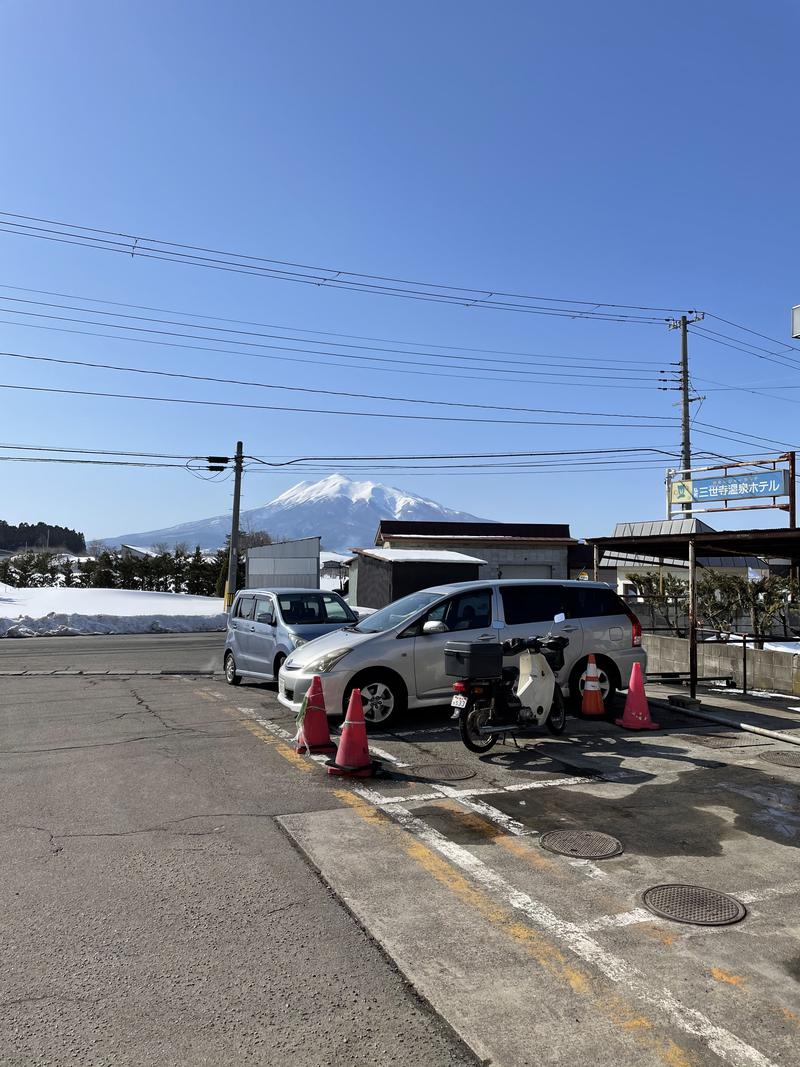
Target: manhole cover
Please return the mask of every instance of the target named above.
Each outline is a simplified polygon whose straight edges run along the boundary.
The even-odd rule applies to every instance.
[[[476,770],[466,763],[449,762],[418,765],[409,767],[408,772],[416,777],[436,781],[459,781],[466,780],[475,776]]]
[[[763,760],[772,764],[790,767],[800,767],[800,751],[776,751],[772,752],[759,753],[759,757]]]
[[[713,749],[728,749],[742,747],[762,746],[771,743],[767,740],[740,734],[694,734],[692,735],[681,735],[682,738],[695,744]]]
[[[565,830],[555,830],[542,835],[540,839],[541,846],[553,852],[567,856],[590,859],[604,859],[619,855],[623,850],[620,841],[610,835],[601,832],[591,831]]]
[[[745,906],[733,897],[718,891],[698,886],[681,884],[664,884],[648,888],[642,895],[642,902],[650,911],[661,917],[683,923],[703,925],[726,925],[735,923],[743,919],[747,912]]]

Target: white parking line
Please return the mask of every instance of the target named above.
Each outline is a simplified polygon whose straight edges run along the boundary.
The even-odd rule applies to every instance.
[[[737,1067],[777,1067],[769,1058],[726,1029],[714,1023],[700,1011],[682,1004],[669,989],[649,986],[646,976],[636,968],[604,949],[575,924],[560,918],[547,906],[514,887],[503,877],[463,847],[445,837],[409,811],[397,805],[384,809],[396,822],[420,841],[441,855],[454,866],[462,870],[497,900],[509,907],[524,914],[533,924],[558,940],[573,953],[594,967],[612,981],[626,988],[629,993],[667,1015],[675,1025],[688,1034],[704,1041],[716,1055]],[[372,791],[365,787],[357,786],[354,791],[369,801],[373,801]]]
[[[601,916],[580,925],[580,929],[584,931],[590,931],[627,926],[645,922],[651,923],[659,920],[654,914],[642,907],[625,912]],[[763,887],[759,889],[739,892],[731,890],[730,895],[747,905],[757,904],[777,897],[800,894],[800,880],[779,885]]]

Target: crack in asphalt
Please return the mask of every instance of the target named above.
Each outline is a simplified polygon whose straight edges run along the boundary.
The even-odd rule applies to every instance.
[[[182,837],[202,837],[215,836],[225,831],[224,826],[217,826],[210,830],[198,831],[174,829],[174,824],[203,819],[244,818],[264,818],[273,820],[275,816],[268,813],[256,812],[216,812],[205,814],[199,814],[176,818],[154,826],[124,831],[68,832],[57,832],[45,827],[29,824],[12,824],[1,830],[0,833],[8,833],[15,830],[33,830],[47,834],[52,854],[56,855],[63,851],[64,846],[55,844],[56,840],[108,838],[134,836],[152,833],[172,833]]]
[[[12,830],[31,830],[47,834],[48,836],[48,844],[52,856],[56,856],[63,851],[63,846],[55,844],[55,839],[58,835],[46,828],[31,824],[11,824],[4,832],[9,832]]]

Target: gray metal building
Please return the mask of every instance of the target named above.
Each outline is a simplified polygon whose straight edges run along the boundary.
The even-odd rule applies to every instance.
[[[568,524],[551,524],[382,520],[376,532],[375,543],[378,547],[458,551],[479,557],[486,562],[479,568],[479,578],[569,578],[569,551],[578,542],[571,537]]]
[[[320,587],[320,536],[275,543],[246,550],[246,588],[311,588],[316,589]]]

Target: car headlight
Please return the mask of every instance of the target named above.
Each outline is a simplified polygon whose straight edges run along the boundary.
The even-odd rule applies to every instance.
[[[300,637],[294,636],[292,637],[293,643],[295,648],[298,648],[307,643],[307,639]]]
[[[352,650],[348,648],[342,649],[335,649],[320,656],[308,663],[304,665],[304,670],[313,674],[329,672],[335,666]]]

